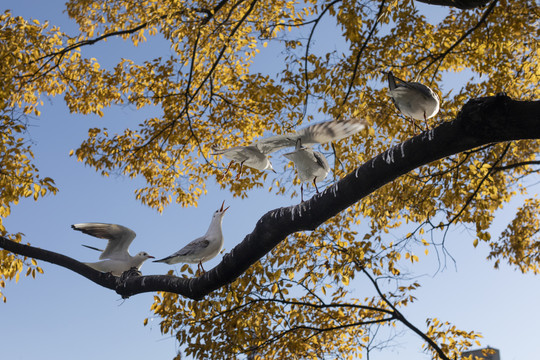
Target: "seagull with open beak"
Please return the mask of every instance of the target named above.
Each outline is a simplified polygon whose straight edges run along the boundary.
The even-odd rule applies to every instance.
[[[221,250],[223,246],[222,220],[225,213],[229,207],[224,208],[224,201],[219,209],[214,212],[211,222],[207,231],[204,235],[192,241],[175,253],[162,259],[156,260],[153,262],[161,262],[169,264],[186,263],[198,263],[198,270],[205,271],[202,265],[202,263],[214,258]]]

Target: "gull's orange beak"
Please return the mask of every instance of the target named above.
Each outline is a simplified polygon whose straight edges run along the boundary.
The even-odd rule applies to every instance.
[[[224,206],[225,200],[224,200],[221,206],[220,211],[221,212],[225,213],[224,212],[231,206],[228,206],[228,207],[224,209]]]

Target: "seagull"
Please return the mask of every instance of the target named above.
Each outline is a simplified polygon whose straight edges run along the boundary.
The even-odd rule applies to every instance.
[[[434,116],[438,113],[440,103],[438,95],[433,90],[427,86],[417,82],[408,82],[395,77],[391,71],[387,73],[390,94],[394,103],[398,110],[405,115],[417,120],[424,120],[426,123],[429,118]],[[416,126],[414,120],[412,125]]]
[[[352,135],[364,129],[367,125],[366,120],[355,118],[344,120],[331,120],[315,124],[305,127],[294,133],[271,136],[246,146],[238,146],[228,149],[224,149],[214,146],[214,155],[223,155],[233,161],[240,162],[241,166],[245,165],[256,169],[262,171],[269,169],[275,172],[268,158],[268,154],[272,153],[287,147],[295,147],[298,140],[306,147],[329,142],[337,141]],[[230,163],[226,170],[229,171]]]
[[[295,151],[282,155],[293,161],[297,169],[301,184],[301,202],[303,202],[303,182],[312,181],[315,187],[317,194],[319,192],[315,181],[324,179],[330,171],[330,167],[327,160],[323,154],[317,151],[314,151],[311,147],[302,146],[301,140],[297,140]]]
[[[240,170],[237,176],[237,179],[240,175],[244,165],[260,171],[269,170],[275,172],[266,154],[262,153],[256,146],[252,145],[246,146],[237,146],[226,149],[221,148],[217,146],[213,146],[212,149],[215,152],[211,155],[222,155],[231,160],[223,176],[227,173],[234,161],[240,163]]]
[[[224,201],[221,206],[221,208],[215,211],[208,229],[205,235],[194,240],[178,251],[169,256],[162,259],[156,260],[153,262],[161,262],[169,264],[186,263],[197,263],[199,270],[205,271],[201,262],[205,262],[215,257],[221,250],[223,245],[222,222],[223,217],[228,208],[224,208]]]
[[[80,223],[71,225],[73,229],[98,238],[107,239],[108,241],[106,248],[99,257],[102,261],[91,263],[83,263],[86,265],[98,271],[110,273],[115,276],[120,276],[124,272],[132,268],[139,270],[143,263],[148,259],[154,257],[145,252],[140,252],[134,256],[131,256],[128,251],[128,247],[136,236],[134,231],[121,225],[102,223]],[[100,249],[85,245],[85,246],[99,251]]]

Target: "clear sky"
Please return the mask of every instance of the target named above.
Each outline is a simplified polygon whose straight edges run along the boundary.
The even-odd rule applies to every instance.
[[[299,200],[271,195],[264,190],[252,192],[247,200],[236,199],[213,184],[208,184],[208,195],[201,199],[197,208],[186,209],[172,204],[161,214],[139,204],[132,193],[140,183],[120,177],[103,178],[99,174],[68,156],[69,151],[76,148],[86,136],[89,127],[103,126],[114,129],[137,123],[152,115],[160,115],[154,110],[137,110],[127,107],[106,110],[103,118],[70,114],[60,97],[46,102],[40,118],[33,120],[30,130],[37,164],[43,176],[53,177],[60,190],[56,196],[49,196],[37,202],[23,199],[4,223],[10,232],[23,232],[32,245],[65,254],[81,261],[94,261],[97,257],[94,251],[79,246],[83,243],[102,247],[105,242],[70,230],[71,223],[97,221],[122,224],[136,230],[137,236],[131,247],[132,254],[144,250],[157,257],[166,256],[205,232],[212,214],[224,201],[231,206],[224,219],[225,251],[230,250],[250,232],[261,215],[274,208],[291,205]],[[179,346],[171,335],[162,335],[159,330],[159,319],[153,320],[150,310],[153,294],[141,294],[124,301],[115,293],[103,288],[68,270],[45,262],[39,262],[45,273],[34,279],[22,277],[18,284],[8,282],[6,292],[7,304],[0,304],[0,334],[2,359],[148,359],[172,359]],[[537,359],[537,327],[540,322],[540,289],[536,276],[521,274],[505,266],[495,271],[485,258],[489,249],[481,244],[473,249],[471,238],[464,230],[452,231],[447,247],[456,260],[456,267],[451,262],[445,270],[434,275],[437,268],[435,258],[425,262],[425,275],[420,280],[423,286],[416,294],[417,302],[403,310],[409,320],[423,330],[426,317],[434,317],[450,321],[461,329],[479,331],[484,335],[483,344],[500,349],[503,360]],[[2,2],[3,10],[12,9],[15,14],[49,21],[66,29],[76,29],[63,12],[63,1],[8,0]],[[369,355],[371,360],[410,359],[429,359],[421,352],[419,339],[410,334],[397,339],[398,347]],[[141,269],[144,274],[162,274],[171,268],[166,265],[146,262]],[[501,214],[496,236],[520,204],[517,200]],[[99,55],[105,48],[108,52],[119,49],[119,56],[126,56],[128,49],[108,46],[110,42],[103,47],[96,46],[86,50]],[[220,260],[219,256],[204,266],[209,269]],[[142,320],[150,316],[149,326],[144,327]],[[357,296],[362,298],[360,283]]]

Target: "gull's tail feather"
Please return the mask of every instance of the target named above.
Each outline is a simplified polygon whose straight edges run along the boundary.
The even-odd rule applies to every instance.
[[[397,87],[396,83],[396,79],[393,74],[392,71],[389,71],[387,74],[388,84],[390,91],[392,91]]]
[[[101,252],[105,251],[102,249],[101,249],[91,246],[83,244],[80,244],[84,247],[94,250]]]
[[[167,257],[166,257],[162,259],[152,261],[155,262],[157,262],[166,263],[171,265],[176,263],[178,263],[173,261],[176,256],[172,255]]]

